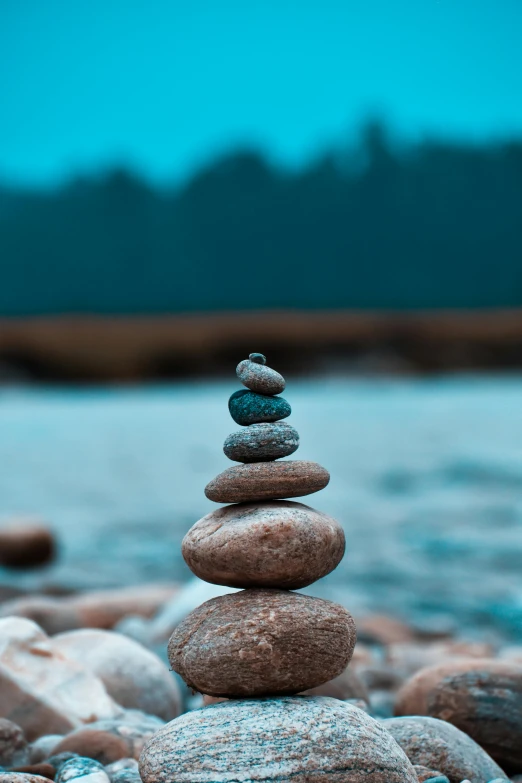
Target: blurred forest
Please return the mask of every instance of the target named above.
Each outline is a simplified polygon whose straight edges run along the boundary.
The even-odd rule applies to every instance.
[[[282,170],[255,151],[237,151],[210,164],[177,189],[157,189],[125,169],[90,179],[78,179],[53,192],[27,192],[0,186],[0,316],[15,316],[78,313],[134,315],[264,309],[404,309],[514,307],[522,306],[522,141],[474,146],[433,140],[409,146],[391,144],[383,125],[373,122],[364,128],[357,147],[325,155],[301,171]]]

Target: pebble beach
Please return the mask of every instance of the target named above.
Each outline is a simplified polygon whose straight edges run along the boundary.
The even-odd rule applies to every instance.
[[[5,390],[0,399],[1,460],[8,468],[0,478],[7,521],[20,514],[21,541],[6,522],[0,530],[0,783],[67,783],[89,777],[88,783],[283,781],[345,783],[497,783],[522,780],[522,587],[520,582],[522,453],[515,412],[522,382],[516,378],[360,381],[334,379],[288,383],[256,353],[238,365],[236,382],[106,391]]]

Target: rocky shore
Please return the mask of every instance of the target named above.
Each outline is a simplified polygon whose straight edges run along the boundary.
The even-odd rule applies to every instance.
[[[290,405],[280,397],[285,381],[264,363],[264,357],[255,354],[238,366],[238,376],[248,391],[231,399],[231,416],[243,428],[225,439],[224,454],[239,463],[208,483],[206,496],[227,504],[196,522],[183,540],[183,556],[196,577],[184,586],[156,586],[64,596],[24,596],[0,602],[0,783],[67,783],[89,777],[82,783],[144,783],[262,781],[329,781],[333,783],[493,783],[522,780],[522,646],[508,646],[505,641],[471,642],[454,630],[406,623],[390,616],[350,614],[344,607],[313,595],[314,583],[336,568],[344,555],[345,533],[333,517],[291,498],[319,492],[329,479],[328,470],[309,460],[284,460],[299,448],[299,433],[282,419],[290,416]],[[52,555],[53,544],[36,525],[31,536],[8,532],[3,557],[11,557],[10,567],[29,567]],[[307,596],[293,591],[307,586]],[[41,541],[39,550],[26,542]]]

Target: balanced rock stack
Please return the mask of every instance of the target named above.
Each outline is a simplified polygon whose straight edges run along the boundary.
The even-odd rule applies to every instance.
[[[401,748],[381,725],[354,705],[325,697],[295,695],[338,677],[351,659],[356,638],[355,624],[349,612],[333,602],[289,592],[310,584],[331,572],[343,557],[345,546],[344,532],[336,520],[308,506],[284,499],[315,493],[329,484],[329,472],[315,462],[279,459],[295,453],[300,441],[296,429],[282,421],[292,413],[289,403],[278,395],[286,388],[283,377],[265,364],[265,356],[253,353],[236,368],[239,379],[247,388],[231,395],[229,407],[233,420],[245,428],[227,437],[223,448],[227,457],[243,464],[227,469],[208,484],[204,493],[213,501],[230,504],[207,515],[193,526],[183,540],[183,555],[192,572],[207,582],[245,589],[207,601],[191,613],[175,630],[167,648],[171,665],[194,691],[226,700],[183,715],[162,728],[147,742],[140,759],[140,773],[145,783],[170,783],[174,781],[294,780],[363,783],[417,783],[416,773]]]

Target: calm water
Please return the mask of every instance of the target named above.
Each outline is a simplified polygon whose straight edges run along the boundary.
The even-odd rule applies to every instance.
[[[358,612],[368,609],[385,611],[421,622],[454,622],[468,633],[482,634],[495,627],[522,640],[522,378],[468,378],[443,380],[290,382],[286,394],[294,409],[291,422],[302,434],[298,458],[317,460],[331,470],[331,485],[307,501],[340,519],[347,533],[347,555],[336,572],[307,591],[338,600]],[[0,392],[0,513],[43,516],[54,527],[62,545],[59,563],[41,573],[16,576],[0,570],[0,581],[34,587],[44,584],[90,587],[188,578],[179,550],[182,536],[191,524],[214,507],[203,495],[205,482],[230,464],[221,451],[225,436],[236,428],[227,413],[227,396],[238,387],[233,383],[183,384],[159,388],[103,390],[4,390]]]

